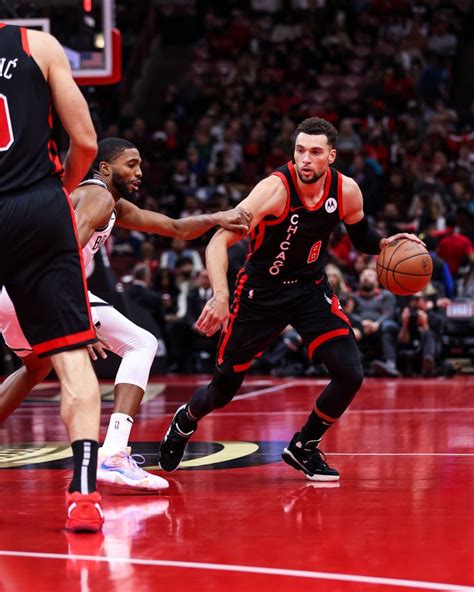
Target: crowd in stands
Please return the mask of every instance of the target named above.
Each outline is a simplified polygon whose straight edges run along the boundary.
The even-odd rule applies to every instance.
[[[355,252],[342,224],[332,236],[327,272],[331,283],[353,325],[368,374],[390,376],[420,374],[427,376],[450,373],[453,369],[440,361],[446,354],[446,328],[456,322],[454,303],[474,298],[474,102],[464,112],[454,109],[455,68],[462,39],[465,3],[436,0],[293,0],[256,0],[245,2],[198,2],[201,36],[193,46],[193,58],[178,84],[169,84],[162,102],[156,127],[133,114],[129,104],[124,104],[117,121],[104,126],[104,135],[125,137],[139,146],[143,160],[143,182],[139,198],[140,206],[178,217],[235,207],[256,182],[292,158],[295,125],[308,116],[320,116],[332,122],[339,131],[337,169],[355,179],[363,191],[366,211],[384,236],[403,231],[415,232],[426,242],[434,261],[433,279],[423,293],[400,299],[379,287],[373,258]],[[189,244],[117,229],[107,246],[112,265],[133,296],[138,285],[156,297],[146,299],[164,335],[171,370],[184,372],[206,370],[215,350],[215,339],[208,340],[197,333],[194,323],[211,290],[204,266],[203,251],[209,235]],[[324,369],[310,364],[291,326],[256,365],[254,371],[305,374],[324,373]],[[232,248],[228,277],[231,283],[245,256],[246,244],[244,240]],[[465,307],[464,325],[473,321]]]

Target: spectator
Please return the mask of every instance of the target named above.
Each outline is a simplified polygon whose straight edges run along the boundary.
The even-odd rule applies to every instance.
[[[167,269],[174,270],[177,262],[180,257],[186,257],[191,260],[194,272],[198,272],[202,271],[204,267],[201,256],[197,250],[189,247],[187,242],[181,239],[173,239],[171,243],[171,249],[165,250],[162,254],[160,261],[160,267],[163,269]]]
[[[448,232],[446,236],[440,240],[437,250],[438,256],[447,263],[452,275],[455,279],[459,278],[460,267],[463,263],[474,264],[474,248],[472,243],[468,237],[459,233],[456,224],[456,215],[450,214],[447,218],[447,228]]]
[[[360,321],[363,329],[363,336],[359,344],[364,354],[382,353],[383,360],[376,359],[372,361],[371,370],[377,375],[381,376],[398,377],[400,374],[396,367],[397,347],[398,326],[394,319],[396,304],[396,297],[388,291],[379,287],[376,270],[368,267],[362,271],[359,280],[359,290],[350,296],[355,305],[351,311]]]
[[[401,316],[402,325],[399,334],[399,339],[400,349],[402,353],[408,349],[413,350],[416,356],[416,362],[421,365],[421,372],[423,377],[431,377],[434,373],[441,351],[442,344],[441,337],[444,324],[442,316],[432,311],[428,312],[428,304],[426,299],[422,293],[418,293],[409,298],[409,304],[403,310]]]
[[[212,297],[212,292],[207,271],[203,269],[196,278],[195,285],[188,288],[185,307],[180,317],[175,318],[169,325],[169,336],[171,369],[181,373],[189,373],[194,371],[199,365],[194,357],[202,352],[206,354],[206,358],[213,359],[217,345],[218,335],[209,338],[200,333],[195,324],[200,315],[205,304]]]
[[[341,269],[337,266],[330,263],[325,266],[325,270],[328,280],[329,284],[339,299],[347,297],[349,293],[349,289],[344,279]]]
[[[151,288],[151,280],[152,278],[150,269],[147,264],[138,264],[133,271],[133,279],[131,285],[127,288],[127,292],[130,298],[137,304],[148,311],[161,329],[164,325],[164,317],[161,296]]]

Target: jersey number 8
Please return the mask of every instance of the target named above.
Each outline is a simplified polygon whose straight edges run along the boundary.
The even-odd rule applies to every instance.
[[[309,252],[308,258],[307,261],[308,264],[315,262],[318,258],[319,256],[322,243],[322,241],[317,241],[317,242],[313,244]]]

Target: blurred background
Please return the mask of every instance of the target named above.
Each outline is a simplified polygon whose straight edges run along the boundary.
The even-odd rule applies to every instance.
[[[176,218],[235,207],[258,181],[292,158],[295,126],[306,117],[319,116],[331,121],[339,132],[337,169],[356,180],[364,195],[366,213],[385,236],[401,231],[415,232],[426,242],[434,262],[433,279],[424,291],[412,297],[395,297],[378,286],[374,258],[355,252],[342,224],[332,236],[327,275],[354,327],[367,376],[443,376],[474,371],[474,4],[469,0],[225,0],[126,1],[122,0],[0,0],[0,19],[41,19],[43,23],[24,21],[29,26],[47,26],[65,47],[94,119],[99,138],[121,136],[138,145],[143,161],[143,178],[138,205]],[[160,346],[153,372],[210,372],[217,340],[201,336],[193,326],[211,292],[203,255],[210,234],[188,243],[116,228],[97,261],[89,287],[159,338]],[[297,334],[289,326],[274,346],[252,367],[251,372],[284,376],[324,376],[324,367],[310,365]],[[247,245],[245,240],[230,249],[229,284],[244,261]],[[112,359],[97,366],[99,376],[113,377],[117,363]],[[3,374],[18,364],[4,347]],[[64,136],[58,128],[57,138],[64,151]]]

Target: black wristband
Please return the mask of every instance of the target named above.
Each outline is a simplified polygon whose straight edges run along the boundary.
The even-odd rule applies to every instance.
[[[358,250],[368,254],[372,254],[376,255],[380,253],[380,241],[383,237],[372,227],[370,225],[366,216],[365,216],[358,222],[354,224],[345,224],[349,236],[355,248]]]

